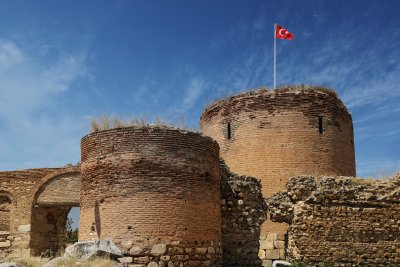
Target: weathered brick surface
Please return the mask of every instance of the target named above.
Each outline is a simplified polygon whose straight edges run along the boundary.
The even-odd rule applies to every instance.
[[[206,108],[201,117],[200,124],[202,133],[215,139],[221,147],[221,156],[232,171],[241,175],[248,175],[261,179],[263,196],[267,197],[276,192],[285,190],[285,185],[290,177],[303,174],[320,175],[340,175],[355,176],[355,163],[352,118],[341,100],[332,92],[310,88],[306,89],[302,87],[289,87],[284,89],[274,90],[260,89],[239,94],[217,102]],[[260,231],[266,236],[268,232],[285,233],[287,229],[287,225],[283,223],[276,223],[266,220]]]
[[[54,242],[42,250],[36,246],[35,250],[39,253],[55,247],[54,244],[58,242],[53,240],[57,235],[60,241],[61,235],[65,228],[60,223],[58,228],[52,228],[45,234],[40,227],[44,220],[48,217],[58,217],[58,210],[54,215],[54,205],[65,211],[69,204],[79,205],[79,168],[73,167],[69,168],[49,168],[8,171],[0,172],[0,232],[5,231],[9,233],[8,240],[11,246],[4,246],[0,248],[0,259],[11,253],[23,254],[30,253],[32,245],[35,247],[34,243],[46,243],[51,233],[55,234],[50,238]],[[47,206],[53,206],[53,211],[46,213],[40,212]],[[62,181],[62,176],[68,180]],[[36,204],[40,208],[34,208]]]
[[[68,173],[66,174],[62,174],[52,179],[46,183],[38,190],[38,194],[36,202],[39,206],[47,205],[48,206],[60,205],[67,206],[79,206],[80,200],[80,173]]]
[[[288,191],[279,195],[286,194],[291,197],[272,196],[267,201],[272,218],[290,223],[288,235],[289,235],[288,253],[290,258],[303,260],[308,266],[319,266],[323,264],[333,266],[400,266],[400,173],[392,179],[370,181],[360,179],[341,177],[334,178],[330,177],[315,178],[310,176],[296,177],[291,179],[288,185]],[[310,184],[316,184],[312,190],[302,190]],[[292,206],[291,213],[286,211],[288,206]],[[285,210],[281,210],[283,206]]]
[[[209,262],[217,266],[221,260],[221,222],[220,199],[219,147],[215,141],[196,133],[159,127],[147,128],[128,127],[93,133],[84,137],[81,142],[82,161],[81,172],[82,177],[80,235],[80,240],[105,239],[112,239],[128,254],[135,257],[134,263],[142,263],[138,258],[147,256],[146,263],[161,256],[151,254],[152,245],[166,244],[173,263],[194,261]],[[187,253],[184,249],[191,249]]]

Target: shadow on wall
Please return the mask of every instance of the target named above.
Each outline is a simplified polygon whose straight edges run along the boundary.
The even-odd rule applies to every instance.
[[[99,238],[101,237],[101,225],[100,214],[100,210],[98,201],[96,201],[95,204],[95,226],[98,239]]]
[[[66,232],[65,228],[70,207],[54,206],[56,207],[34,207],[32,211],[31,234],[30,247],[34,256],[53,256],[57,253],[64,250],[66,246]]]
[[[223,266],[261,266],[261,261],[258,256],[259,247],[260,227],[265,220],[266,206],[261,191],[261,184],[259,180],[255,178],[246,176],[239,176],[231,172],[221,159],[220,165],[222,198],[221,202],[222,218],[222,234],[223,256]]]

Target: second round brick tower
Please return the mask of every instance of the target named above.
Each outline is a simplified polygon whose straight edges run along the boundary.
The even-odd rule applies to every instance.
[[[218,144],[210,138],[202,136],[197,133],[162,127],[127,127],[91,133],[81,139],[81,209],[79,235],[79,240],[113,240],[125,254],[133,257],[133,263],[149,265],[162,263],[166,266],[178,266],[195,262],[202,266],[221,266],[221,228],[219,154]]]
[[[218,101],[206,108],[201,117],[200,125],[202,133],[215,139],[220,146],[221,156],[233,172],[243,175],[249,175],[261,179],[263,195],[267,197],[279,191],[284,191],[286,183],[290,177],[298,175],[332,175],[355,176],[355,157],[352,118],[345,106],[333,91],[312,87],[308,89],[300,86],[284,88],[276,90],[260,89],[235,95],[223,100]],[[277,233],[283,235],[287,229],[287,225],[273,222],[267,220],[262,226],[260,239],[277,239]],[[273,246],[266,249],[274,249]]]

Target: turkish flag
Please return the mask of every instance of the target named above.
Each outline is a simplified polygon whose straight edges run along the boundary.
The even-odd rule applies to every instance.
[[[292,40],[294,36],[286,29],[279,25],[276,25],[276,28],[275,37],[281,39],[285,39]]]

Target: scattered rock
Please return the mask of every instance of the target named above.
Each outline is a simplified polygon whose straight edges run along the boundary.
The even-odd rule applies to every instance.
[[[75,257],[80,260],[100,256],[104,257],[108,257],[112,259],[116,259],[124,256],[115,244],[110,240],[103,240],[101,241],[84,241],[78,242],[71,246],[66,248],[64,256],[69,257]]]

